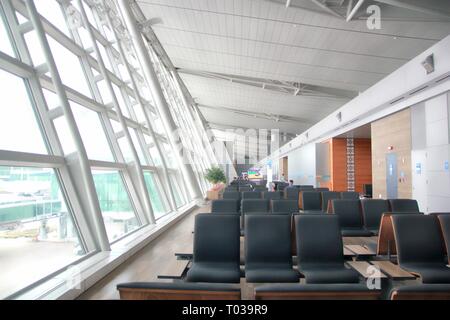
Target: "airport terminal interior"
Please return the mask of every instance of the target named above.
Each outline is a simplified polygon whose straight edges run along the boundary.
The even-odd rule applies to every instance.
[[[312,299],[375,300],[450,300],[450,1],[444,0],[0,0],[0,300],[308,300]]]

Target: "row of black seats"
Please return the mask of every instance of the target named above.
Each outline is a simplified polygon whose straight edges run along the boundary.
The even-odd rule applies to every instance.
[[[334,215],[297,215],[294,220],[296,235],[296,240],[298,271],[293,268],[291,241],[291,217],[287,215],[245,215],[245,270],[244,274],[247,282],[256,283],[272,282],[276,283],[293,282],[299,282],[300,272],[305,278],[307,284],[332,283],[360,283],[359,275],[355,270],[346,268],[344,264],[343,246],[338,217]],[[193,264],[186,276],[186,282],[205,282],[238,283],[241,277],[240,262],[240,227],[239,216],[230,214],[198,214],[195,221]]]
[[[360,237],[377,235],[380,227],[380,223],[383,213],[394,213],[407,212],[405,213],[419,212],[419,208],[416,200],[408,199],[391,199],[387,200],[379,199],[364,199],[360,200],[338,199],[330,200],[328,212],[338,215],[340,222],[342,235],[348,237],[354,236]],[[253,199],[235,200],[229,199],[213,200],[212,203],[211,213],[218,213],[241,214],[243,215],[257,213],[261,214],[265,213],[282,214],[295,214],[299,213],[298,205],[296,200],[283,200]],[[302,213],[325,213],[320,210],[303,210]]]
[[[229,186],[224,189],[224,192],[246,192],[257,191],[261,192],[263,191],[267,191],[267,188],[263,185],[236,185],[234,186]]]
[[[419,213],[419,209],[417,201],[412,199],[391,199],[387,200],[379,199],[366,199],[358,200],[336,199],[329,202],[328,212],[333,213],[338,215],[340,220],[342,230],[342,235],[348,237],[354,236],[359,237],[378,235],[381,220],[383,213],[391,213],[395,214],[400,213]]]

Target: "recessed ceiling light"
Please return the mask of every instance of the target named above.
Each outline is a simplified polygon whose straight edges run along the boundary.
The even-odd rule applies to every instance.
[[[397,37],[395,36],[392,38],[395,40],[397,40]]]
[[[297,24],[295,24],[291,25],[295,28],[297,27]]]

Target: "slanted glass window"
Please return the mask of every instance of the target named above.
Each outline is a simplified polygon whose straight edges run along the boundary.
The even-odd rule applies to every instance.
[[[163,142],[159,145],[162,145],[165,155],[166,162],[168,167],[173,168],[177,168],[177,165],[175,160],[174,155],[170,146],[166,143]]]
[[[0,166],[0,263],[1,267],[0,278],[0,299],[1,299],[74,262],[86,254],[85,250],[80,241],[78,230],[69,211],[59,185],[57,177],[53,169],[43,168],[9,167]]]
[[[153,173],[148,171],[144,171],[144,175],[145,181],[150,199],[154,213],[155,219],[158,219],[168,213],[168,211],[164,203],[163,198],[157,187],[155,183],[155,177]]]
[[[88,86],[86,77],[82,68],[81,63],[79,57],[60,44],[51,37],[47,37],[54,59],[58,69],[59,74],[63,83],[69,87],[85,95],[92,98],[90,90]]]
[[[13,48],[11,44],[10,39],[4,24],[3,17],[4,16],[0,15],[0,51],[1,51],[9,55],[14,57],[15,55]]]
[[[65,17],[64,16],[62,10],[60,6],[56,0],[33,0],[40,15],[41,15],[61,31],[67,35],[69,35],[69,33]]]
[[[27,152],[32,153],[47,154],[47,151],[29,96],[23,79],[0,69],[1,106],[2,114],[0,118],[0,149],[14,151]]]
[[[169,179],[174,191],[175,203],[177,207],[178,208],[186,204],[185,198],[179,185],[179,182],[175,175],[176,174],[169,174]]]
[[[127,191],[123,182],[121,174],[117,171],[92,170],[95,185],[109,241],[113,242],[123,236],[139,227],[140,223],[136,216]]]
[[[24,36],[24,38],[26,43],[34,66],[38,66],[43,64],[46,62],[45,57],[38,39],[37,34],[35,30],[34,30],[27,32]]]
[[[134,146],[136,150],[141,164],[143,165],[147,165],[148,163],[141,147],[141,145],[139,142],[139,140],[136,132],[135,129],[129,128],[129,130]]]
[[[114,162],[114,158],[102,124],[100,119],[98,113],[71,101],[72,110],[89,159]]]
[[[131,148],[126,138],[125,137],[121,137],[118,141],[119,146],[122,152],[122,154],[124,158],[126,163],[134,162],[134,158],[132,153]]]

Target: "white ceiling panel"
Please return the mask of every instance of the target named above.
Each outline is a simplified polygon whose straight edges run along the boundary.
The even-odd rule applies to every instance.
[[[285,7],[286,0],[137,0],[147,18],[160,17],[163,22],[152,27],[176,68],[196,71],[292,82],[354,91],[354,95],[365,90],[450,33],[450,13],[448,19],[415,10],[409,10],[368,0],[364,3],[380,5],[382,14],[381,30],[368,30],[362,11],[351,21],[332,16],[308,0],[292,0],[289,8]],[[191,74],[180,74],[196,103],[210,107],[200,108],[207,121],[235,126],[262,128],[279,128],[291,133],[300,133],[348,101],[348,99],[336,99],[298,96]],[[427,5],[446,13],[448,1],[432,0],[425,2],[411,1],[419,7]],[[291,121],[277,121],[264,118],[264,114],[276,115],[307,119],[306,123]],[[335,5],[342,3],[345,7],[349,0],[337,1],[323,1],[338,11],[344,9]],[[224,108],[241,110],[245,112],[260,112],[262,116],[254,118]]]

